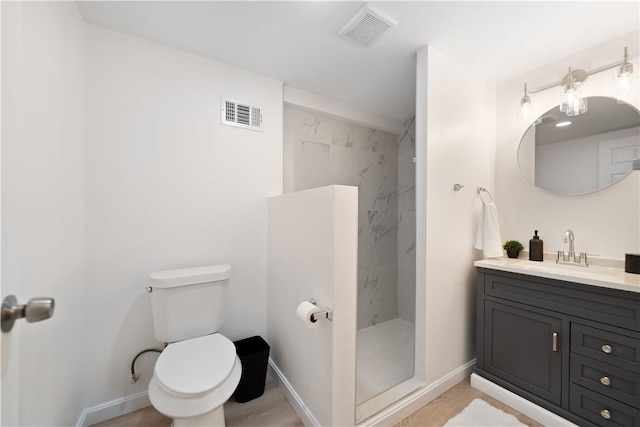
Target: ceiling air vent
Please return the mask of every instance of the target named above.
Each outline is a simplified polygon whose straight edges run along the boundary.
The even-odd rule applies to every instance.
[[[262,117],[261,108],[244,104],[228,99],[222,99],[221,106],[221,123],[225,125],[243,128],[263,132]]]
[[[369,47],[381,38],[385,34],[393,28],[397,26],[397,21],[391,16],[368,4],[361,8],[357,13],[345,26],[339,33],[341,35],[363,47]]]

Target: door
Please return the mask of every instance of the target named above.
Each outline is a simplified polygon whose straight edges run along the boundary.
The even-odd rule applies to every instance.
[[[561,405],[561,356],[560,339],[562,332],[562,320],[545,314],[533,309],[523,309],[490,301],[485,301],[485,325],[484,346],[485,370],[517,386],[557,405]]]
[[[0,154],[1,198],[0,247],[1,299],[13,294],[20,305],[35,297],[49,296],[55,298],[55,315],[49,320],[33,323],[18,319],[10,332],[0,333],[1,359],[1,426],[43,425],[52,426],[75,425],[83,408],[87,386],[82,380],[86,350],[82,345],[84,309],[83,292],[84,287],[83,88],[83,23],[74,2],[0,2],[1,64],[1,128],[2,142]]]
[[[605,187],[627,175],[632,169],[633,160],[640,157],[640,142],[639,144],[637,134],[629,137],[603,141],[598,144],[599,156],[599,188]]]

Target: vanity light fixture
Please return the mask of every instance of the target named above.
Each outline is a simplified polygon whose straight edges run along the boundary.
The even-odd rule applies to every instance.
[[[521,111],[522,116],[527,122],[531,122],[535,118],[534,111],[531,98],[528,94],[527,87],[527,83],[524,83],[524,94],[520,101]]]
[[[614,90],[614,97],[620,99],[624,94],[634,90],[638,79],[633,78],[634,68],[634,64],[630,63],[628,59],[628,48],[624,47],[624,58],[623,62],[589,71],[578,69],[572,70],[570,67],[568,73],[564,76],[560,82],[549,84],[534,90],[528,90],[526,82],[524,94],[520,101],[521,113],[523,117],[528,118],[532,115],[532,100],[529,94],[534,94],[556,86],[560,86],[563,92],[565,100],[560,106],[560,111],[564,112],[568,116],[574,116],[586,113],[588,108],[586,99],[581,96],[581,89],[588,76],[607,70],[616,68],[617,81]]]

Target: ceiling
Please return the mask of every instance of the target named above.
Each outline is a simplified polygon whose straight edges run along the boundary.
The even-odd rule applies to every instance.
[[[370,3],[398,20],[398,26],[370,48],[363,48],[339,36],[338,32],[365,2],[313,1],[201,1],[197,2],[181,1],[96,1],[78,2],[80,12],[86,21],[206,57],[280,80],[289,86],[333,99],[396,119],[403,120],[413,115],[415,103],[415,53],[424,46],[429,45],[468,67],[469,71],[486,77],[490,82],[497,83],[637,30],[640,26],[640,1],[617,1],[505,1],[495,2],[473,1],[395,1]],[[637,45],[630,48],[633,55],[637,53]],[[622,45],[619,54],[622,60]]]

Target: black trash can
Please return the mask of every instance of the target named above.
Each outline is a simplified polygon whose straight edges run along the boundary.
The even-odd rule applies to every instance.
[[[247,402],[261,396],[264,392],[269,353],[270,347],[259,335],[233,342],[236,348],[236,352],[242,363],[242,372],[240,381],[233,395],[236,401],[240,403]]]

